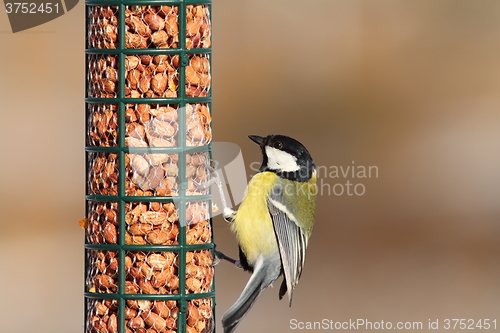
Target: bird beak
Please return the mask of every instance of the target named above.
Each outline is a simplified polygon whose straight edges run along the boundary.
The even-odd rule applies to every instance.
[[[264,138],[259,136],[253,135],[249,135],[249,138],[256,143],[261,146],[263,143]]]

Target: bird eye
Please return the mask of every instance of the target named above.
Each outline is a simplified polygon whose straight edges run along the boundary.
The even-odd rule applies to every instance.
[[[282,149],[283,147],[283,146],[282,142],[278,141],[276,141],[273,145],[274,148],[278,149]]]

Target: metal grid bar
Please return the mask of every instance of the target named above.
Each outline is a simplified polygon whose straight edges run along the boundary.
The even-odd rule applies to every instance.
[[[187,120],[185,112],[179,112],[177,147],[126,147],[126,108],[128,104],[178,105],[179,110],[189,104],[205,103],[211,107],[211,91],[204,97],[187,97],[185,85],[186,80],[185,69],[189,62],[189,57],[196,54],[207,54],[211,63],[211,48],[202,48],[186,49],[186,7],[192,4],[208,6],[211,20],[211,0],[186,1],[130,1],[124,0],[120,1],[86,0],[86,13],[88,19],[92,6],[114,6],[118,8],[117,48],[89,48],[88,37],[86,34],[86,88],[86,119],[91,118],[90,105],[117,105],[117,146],[98,146],[86,145],[86,163],[87,167],[86,178],[86,203],[92,203],[118,203],[118,235],[117,244],[94,243],[86,241],[85,247],[86,251],[85,273],[87,282],[90,267],[88,254],[92,251],[116,251],[118,259],[118,287],[115,293],[106,293],[90,291],[85,288],[86,304],[91,300],[118,300],[118,333],[125,333],[125,309],[127,300],[145,300],[154,301],[177,300],[179,309],[176,332],[185,333],[189,301],[200,299],[212,299],[212,314],[215,303],[215,291],[213,280],[210,292],[186,293],[186,256],[189,251],[209,250],[213,255],[213,235],[208,243],[200,244],[186,244],[186,206],[188,202],[204,201],[211,205],[211,194],[201,195],[187,195],[186,159],[187,153],[204,152],[210,154],[211,146],[188,147],[186,143]],[[163,49],[148,48],[144,49],[127,49],[125,40],[126,20],[125,9],[131,5],[150,6],[158,6],[165,5],[178,7],[179,41],[179,48]],[[125,57],[129,55],[178,55],[180,59],[177,97],[165,98],[128,98],[125,93],[126,71]],[[178,256],[178,269],[179,285],[177,294],[132,294],[126,292],[126,254],[130,251],[139,251],[148,253],[175,252]],[[179,187],[177,196],[145,196],[127,195],[126,186],[127,179],[126,154],[178,154],[177,165],[179,169]],[[179,219],[178,245],[133,245],[126,242],[127,226],[125,222],[126,218],[127,203],[175,203]],[[118,57],[118,88],[116,97],[93,97],[90,92],[89,69],[91,55],[102,56],[114,55]],[[91,154],[117,154],[118,168],[118,191],[115,195],[92,193],[89,186]],[[85,321],[85,331],[93,332],[89,326],[89,310],[86,306]],[[85,133],[89,133],[89,120],[87,120]],[[88,217],[90,212],[87,204],[85,209]]]

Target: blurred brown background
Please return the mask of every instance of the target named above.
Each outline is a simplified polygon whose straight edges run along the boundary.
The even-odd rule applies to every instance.
[[[423,321],[449,318],[496,319],[500,330],[500,40],[500,1],[468,1],[452,0],[388,1],[321,0],[301,1],[213,1],[213,83],[214,141],[230,141],[241,146],[247,163],[260,160],[259,152],[246,135],[278,133],[294,136],[307,146],[319,166],[378,166],[378,179],[323,178],[324,190],[338,183],[364,184],[366,191],[363,197],[323,193],[319,198],[316,227],[309,247],[305,270],[294,296],[293,308],[277,298],[278,288],[266,290],[237,332],[290,332],[290,318],[302,321],[365,319],[373,321]],[[42,332],[83,332],[83,232],[76,222],[84,217],[84,69],[84,2],[67,14],[50,23],[12,35],[5,12],[0,13],[0,80],[2,160],[1,164],[0,301],[1,332],[15,333]],[[217,269],[217,321],[237,297],[249,275],[223,263]],[[236,244],[225,222],[216,217],[213,225],[219,249],[236,256]]]

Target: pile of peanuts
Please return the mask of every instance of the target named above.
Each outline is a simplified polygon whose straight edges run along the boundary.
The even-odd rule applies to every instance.
[[[203,187],[210,179],[208,151],[171,152],[167,149],[152,151],[146,148],[203,147],[212,141],[210,104],[201,100],[180,106],[178,100],[140,103],[129,98],[148,98],[209,97],[211,87],[210,52],[205,49],[211,48],[211,19],[208,5],[186,5],[184,12],[179,6],[125,5],[121,14],[117,5],[103,6],[87,5],[87,48],[116,50],[122,47],[128,50],[121,56],[112,52],[87,52],[87,98],[118,99],[108,101],[92,100],[87,103],[86,143],[88,147],[119,147],[121,143],[128,148],[125,152],[118,150],[89,150],[87,154],[87,195],[170,197],[173,199],[139,201],[108,198],[103,201],[89,198],[84,226],[87,244],[109,244],[109,250],[99,246],[86,248],[86,291],[94,295],[87,298],[86,333],[118,333],[120,325],[126,329],[123,333],[175,333],[184,323],[188,333],[207,333],[214,331],[212,299],[166,300],[165,296],[155,300],[135,299],[133,295],[158,295],[195,294],[212,292],[214,270],[212,252],[208,249],[179,251],[160,246],[177,246],[185,239],[185,245],[208,244],[212,241],[209,201],[188,201],[181,206],[173,200],[183,192],[188,196],[209,194],[209,189]],[[116,250],[119,245],[143,245],[146,250]],[[186,323],[179,322],[179,311],[186,305],[187,301]],[[185,215],[186,225],[183,229],[178,215]],[[147,54],[143,49],[170,50]],[[185,27],[185,40],[180,40],[180,27]],[[118,293],[132,295],[119,300]],[[185,22],[181,22],[181,13],[186,13]],[[155,246],[149,251],[146,246]],[[185,261],[185,267],[178,266]]]

